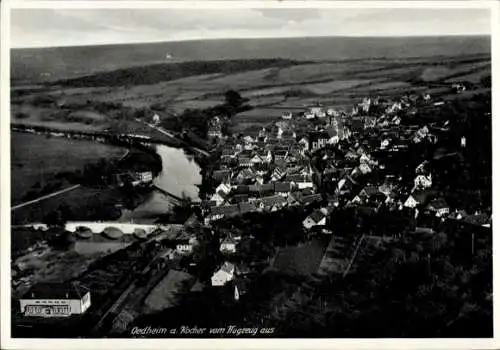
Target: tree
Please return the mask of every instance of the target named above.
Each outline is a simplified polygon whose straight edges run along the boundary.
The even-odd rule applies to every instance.
[[[240,94],[237,91],[233,90],[228,90],[225,94],[226,105],[231,106],[229,107],[237,108],[241,106],[244,100]]]

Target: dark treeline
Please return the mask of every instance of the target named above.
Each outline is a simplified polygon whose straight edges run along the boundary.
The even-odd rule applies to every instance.
[[[296,65],[303,62],[281,59],[252,59],[250,60],[232,60],[210,61],[199,61],[175,63],[164,63],[138,67],[134,67],[96,74],[72,79],[56,81],[50,85],[77,86],[81,87],[85,86],[119,86],[142,85],[154,84],[166,81],[197,75],[218,73],[231,74],[246,71],[262,69],[272,67],[286,67]]]
[[[207,143],[209,123],[211,119],[216,116],[223,118],[222,133],[228,134],[228,124],[230,119],[238,113],[251,109],[252,107],[247,104],[248,99],[243,98],[236,90],[229,90],[225,92],[225,99],[224,103],[205,109],[186,109],[181,115],[173,115],[163,119],[160,124],[167,129],[176,132],[182,132],[185,140],[202,148],[208,148],[209,144]]]

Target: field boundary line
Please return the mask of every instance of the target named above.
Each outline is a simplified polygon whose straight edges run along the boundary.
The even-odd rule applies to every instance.
[[[67,188],[51,193],[27,202],[22,203],[11,207],[11,211],[21,208],[28,205],[33,204],[40,201],[59,195],[63,193],[71,191],[80,187],[82,185],[78,184]]]
[[[350,262],[345,271],[343,274],[343,279],[347,275],[355,259],[358,252],[359,248],[365,237],[365,234],[363,234],[359,240]]]

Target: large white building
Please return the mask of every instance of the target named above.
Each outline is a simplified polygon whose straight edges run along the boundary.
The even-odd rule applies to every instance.
[[[90,295],[90,291],[85,287],[75,282],[71,283],[40,283],[35,285],[19,300],[20,304],[20,309],[24,316],[51,317],[65,317],[85,313],[91,304]]]
[[[228,282],[234,279],[235,270],[235,266],[231,263],[227,262],[225,262],[220,269],[216,272],[214,274],[211,279],[212,286],[222,286],[226,284]]]

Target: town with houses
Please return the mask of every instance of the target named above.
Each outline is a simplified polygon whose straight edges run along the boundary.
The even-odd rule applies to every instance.
[[[211,151],[212,162],[203,171],[203,188],[200,202],[188,204],[190,215],[186,222],[180,225],[155,224],[139,228],[125,224],[115,226],[138,237],[149,238],[140,245],[148,252],[140,274],[147,285],[159,282],[153,275],[164,268],[188,272],[198,278],[187,294],[219,290],[224,299],[231,302],[243,301],[252,280],[275,263],[280,249],[276,247],[267,254],[248,255],[248,249],[258,237],[227,228],[227,221],[235,222],[249,215],[258,222],[261,214],[269,220],[281,212],[292,211],[295,220],[299,220],[303,236],[296,240],[300,246],[318,237],[327,240],[317,270],[346,276],[356,256],[361,241],[367,236],[387,240],[415,232],[437,234],[435,230],[449,223],[463,223],[484,230],[491,230],[491,207],[478,205],[472,208],[460,207],[460,200],[449,203],[443,179],[431,162],[461,162],[460,150],[465,151],[468,146],[466,134],[457,138],[454,152],[435,152],[430,160],[423,148],[436,145],[447,136],[451,120],[442,120],[422,125],[402,121],[408,116],[415,115],[419,108],[440,108],[445,102],[425,94],[421,96],[405,96],[396,100],[366,97],[350,110],[339,110],[318,105],[296,112],[284,112],[280,119],[252,132],[224,135],[224,123],[228,123],[227,116],[215,116],[208,121],[208,137],[215,146]],[[139,315],[120,304],[128,298],[120,294],[112,301],[111,312],[99,312],[88,319],[99,320],[97,329],[120,333],[130,329]],[[94,298],[89,285],[100,283],[93,278],[83,277],[83,283],[72,283],[61,288],[61,299],[70,299],[74,305],[72,313],[85,314]],[[345,210],[367,218],[381,217],[378,226],[362,232],[352,232],[353,240],[345,240],[338,221],[343,219],[335,213]],[[42,315],[45,309],[36,306],[37,300],[59,298],[50,294],[54,287],[36,285],[20,299],[21,312],[27,315]],[[80,228],[85,223],[66,223],[66,230],[85,238],[92,234]],[[152,181],[152,173],[134,174],[134,184]],[[334,259],[328,254],[340,244],[345,255]],[[110,238],[120,233],[104,229]],[[156,114],[152,124],[159,125],[159,118]],[[334,263],[335,259],[345,260],[343,264]],[[463,87],[456,87],[458,95]]]

